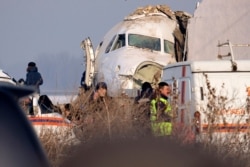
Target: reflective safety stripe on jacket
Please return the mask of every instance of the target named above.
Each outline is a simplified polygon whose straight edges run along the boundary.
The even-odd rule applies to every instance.
[[[164,104],[165,106],[164,114],[169,115],[171,118],[172,116],[172,114],[171,107],[168,101],[166,100],[168,99],[160,98],[158,100],[156,99],[151,100],[150,116],[150,120],[153,121],[157,121],[157,114],[159,113],[156,113],[160,110],[157,106],[158,104],[156,103],[160,102]]]
[[[163,122],[155,123],[157,122],[153,122],[151,123],[151,127],[153,134],[153,135],[158,136],[164,136],[171,135],[172,131],[172,123],[170,122]]]
[[[159,119],[159,112],[164,112],[160,114],[162,114],[166,115],[170,118],[172,118],[173,115],[172,114],[171,107],[167,99],[161,98],[157,99],[155,99],[151,100],[150,117],[151,123],[151,127],[152,131],[155,136],[162,136],[171,135],[172,131],[172,124],[170,120]],[[160,104],[164,106],[161,106],[157,103],[162,103]],[[160,111],[163,109],[164,109],[164,111]],[[161,107],[163,108],[160,108]]]

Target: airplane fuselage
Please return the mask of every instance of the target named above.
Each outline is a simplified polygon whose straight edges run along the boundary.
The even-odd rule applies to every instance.
[[[176,62],[174,47],[174,38],[173,33],[177,25],[176,20],[171,19],[166,15],[162,13],[147,13],[149,14],[137,15],[131,15],[127,17],[121,22],[116,25],[105,35],[103,40],[97,48],[95,52],[94,70],[93,79],[94,84],[103,81],[107,83],[109,96],[118,96],[122,94],[132,97],[136,96],[143,82],[148,82],[152,84],[152,86],[156,85],[160,78],[163,67],[170,63]]]

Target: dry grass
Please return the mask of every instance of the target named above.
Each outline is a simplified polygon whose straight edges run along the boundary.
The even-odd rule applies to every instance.
[[[47,130],[43,132],[39,135],[40,139],[46,152],[50,162],[52,165],[53,166],[58,166],[62,160],[66,157],[66,151],[70,149],[69,145],[65,144],[66,143],[61,143],[59,137],[60,135],[53,132],[49,130]]]
[[[82,145],[86,147],[90,147],[101,141],[103,143],[108,143],[119,140],[119,141],[138,140],[145,138],[152,137],[150,132],[149,109],[149,103],[134,104],[134,99],[124,97],[120,98],[107,98],[100,103],[89,103],[89,98],[92,91],[81,94],[77,100],[72,103],[71,116],[72,121],[75,125],[73,128]],[[249,133],[245,133],[243,139],[239,137],[239,133],[236,131],[225,140],[217,140],[217,142],[212,141],[211,138],[214,133],[214,126],[211,126],[206,137],[203,136],[203,140],[199,144],[200,147],[209,152],[224,160],[229,160],[232,166],[236,164],[239,166],[250,166],[250,163],[248,159],[249,151],[249,147],[248,143],[249,139]],[[71,157],[77,149],[79,145],[70,145],[64,142],[57,142],[60,140],[56,135],[48,134],[44,134],[40,137],[49,158],[53,167],[61,166],[65,159]],[[192,130],[192,127],[175,123],[172,138],[181,145],[198,145],[195,141],[195,135]],[[210,94],[213,98],[209,99],[207,111],[209,119],[209,123],[212,125],[217,118],[216,112],[220,107],[224,106],[221,100],[218,104],[218,100],[213,94],[212,88],[208,88],[211,89]],[[179,110],[176,102],[172,101],[174,110]],[[172,96],[176,96],[174,92]],[[178,97],[174,97],[174,99],[178,99]],[[212,108],[208,107],[212,104]]]
[[[148,104],[134,105],[134,99],[126,98],[105,98],[105,100],[98,103],[89,102],[89,98],[91,93],[91,90],[88,92],[80,95],[78,99],[72,103],[72,107],[70,111],[71,115],[70,117],[72,122],[74,123],[74,127],[72,127],[77,137],[82,142],[80,143],[86,145],[91,145],[98,141],[107,142],[118,140],[136,139],[142,136],[149,135],[150,131],[149,130],[150,122],[149,124],[148,113],[149,109]],[[47,132],[40,135],[40,137],[48,156],[53,166],[59,166],[63,159],[70,156],[71,154],[77,146],[69,145],[65,142],[59,142],[60,140],[57,135]]]

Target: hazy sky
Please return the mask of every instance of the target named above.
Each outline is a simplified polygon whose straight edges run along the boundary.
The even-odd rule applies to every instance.
[[[29,61],[33,61],[37,63],[38,68],[44,79],[44,83],[41,87],[41,91],[56,90],[64,91],[73,90],[77,90],[80,84],[80,80],[84,67],[83,51],[80,47],[81,41],[87,37],[90,37],[95,48],[106,32],[113,26],[120,21],[127,15],[135,10],[137,7],[150,5],[161,4],[168,5],[173,11],[180,10],[193,14],[197,0],[104,0],[93,0],[89,1],[85,0],[0,0],[0,68],[5,71],[17,80],[21,78],[25,78],[27,65]]]

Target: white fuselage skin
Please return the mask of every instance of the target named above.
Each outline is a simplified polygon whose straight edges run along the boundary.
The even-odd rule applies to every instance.
[[[14,85],[15,85],[15,83],[9,75],[1,69],[0,70],[0,82],[8,83]]]
[[[168,54],[164,49],[164,40],[170,42],[173,48],[174,40],[173,32],[176,27],[176,21],[169,18],[165,15],[161,14],[156,15],[148,16],[141,16],[141,15],[136,18],[128,18],[114,26],[105,36],[102,42],[96,51],[95,68],[95,75],[94,77],[95,83],[102,81],[106,82],[108,86],[108,93],[113,96],[115,96],[119,93],[123,93],[127,90],[132,90],[132,94],[129,96],[135,96],[134,92],[135,92],[140,88],[140,84],[135,84],[132,79],[135,74],[138,67],[141,63],[149,64],[153,64],[157,66],[162,69],[166,65],[170,63],[176,62],[174,51]],[[160,42],[160,46],[155,50],[147,48],[132,46],[129,42],[129,35],[131,34],[140,35],[150,37],[158,38]],[[125,40],[122,47],[116,48],[116,42],[122,34]],[[112,46],[108,52],[107,50],[108,46]],[[142,83],[148,80],[141,79]],[[135,36],[134,40],[138,39]],[[115,42],[110,42],[113,40]],[[109,44],[114,43],[111,45]]]

